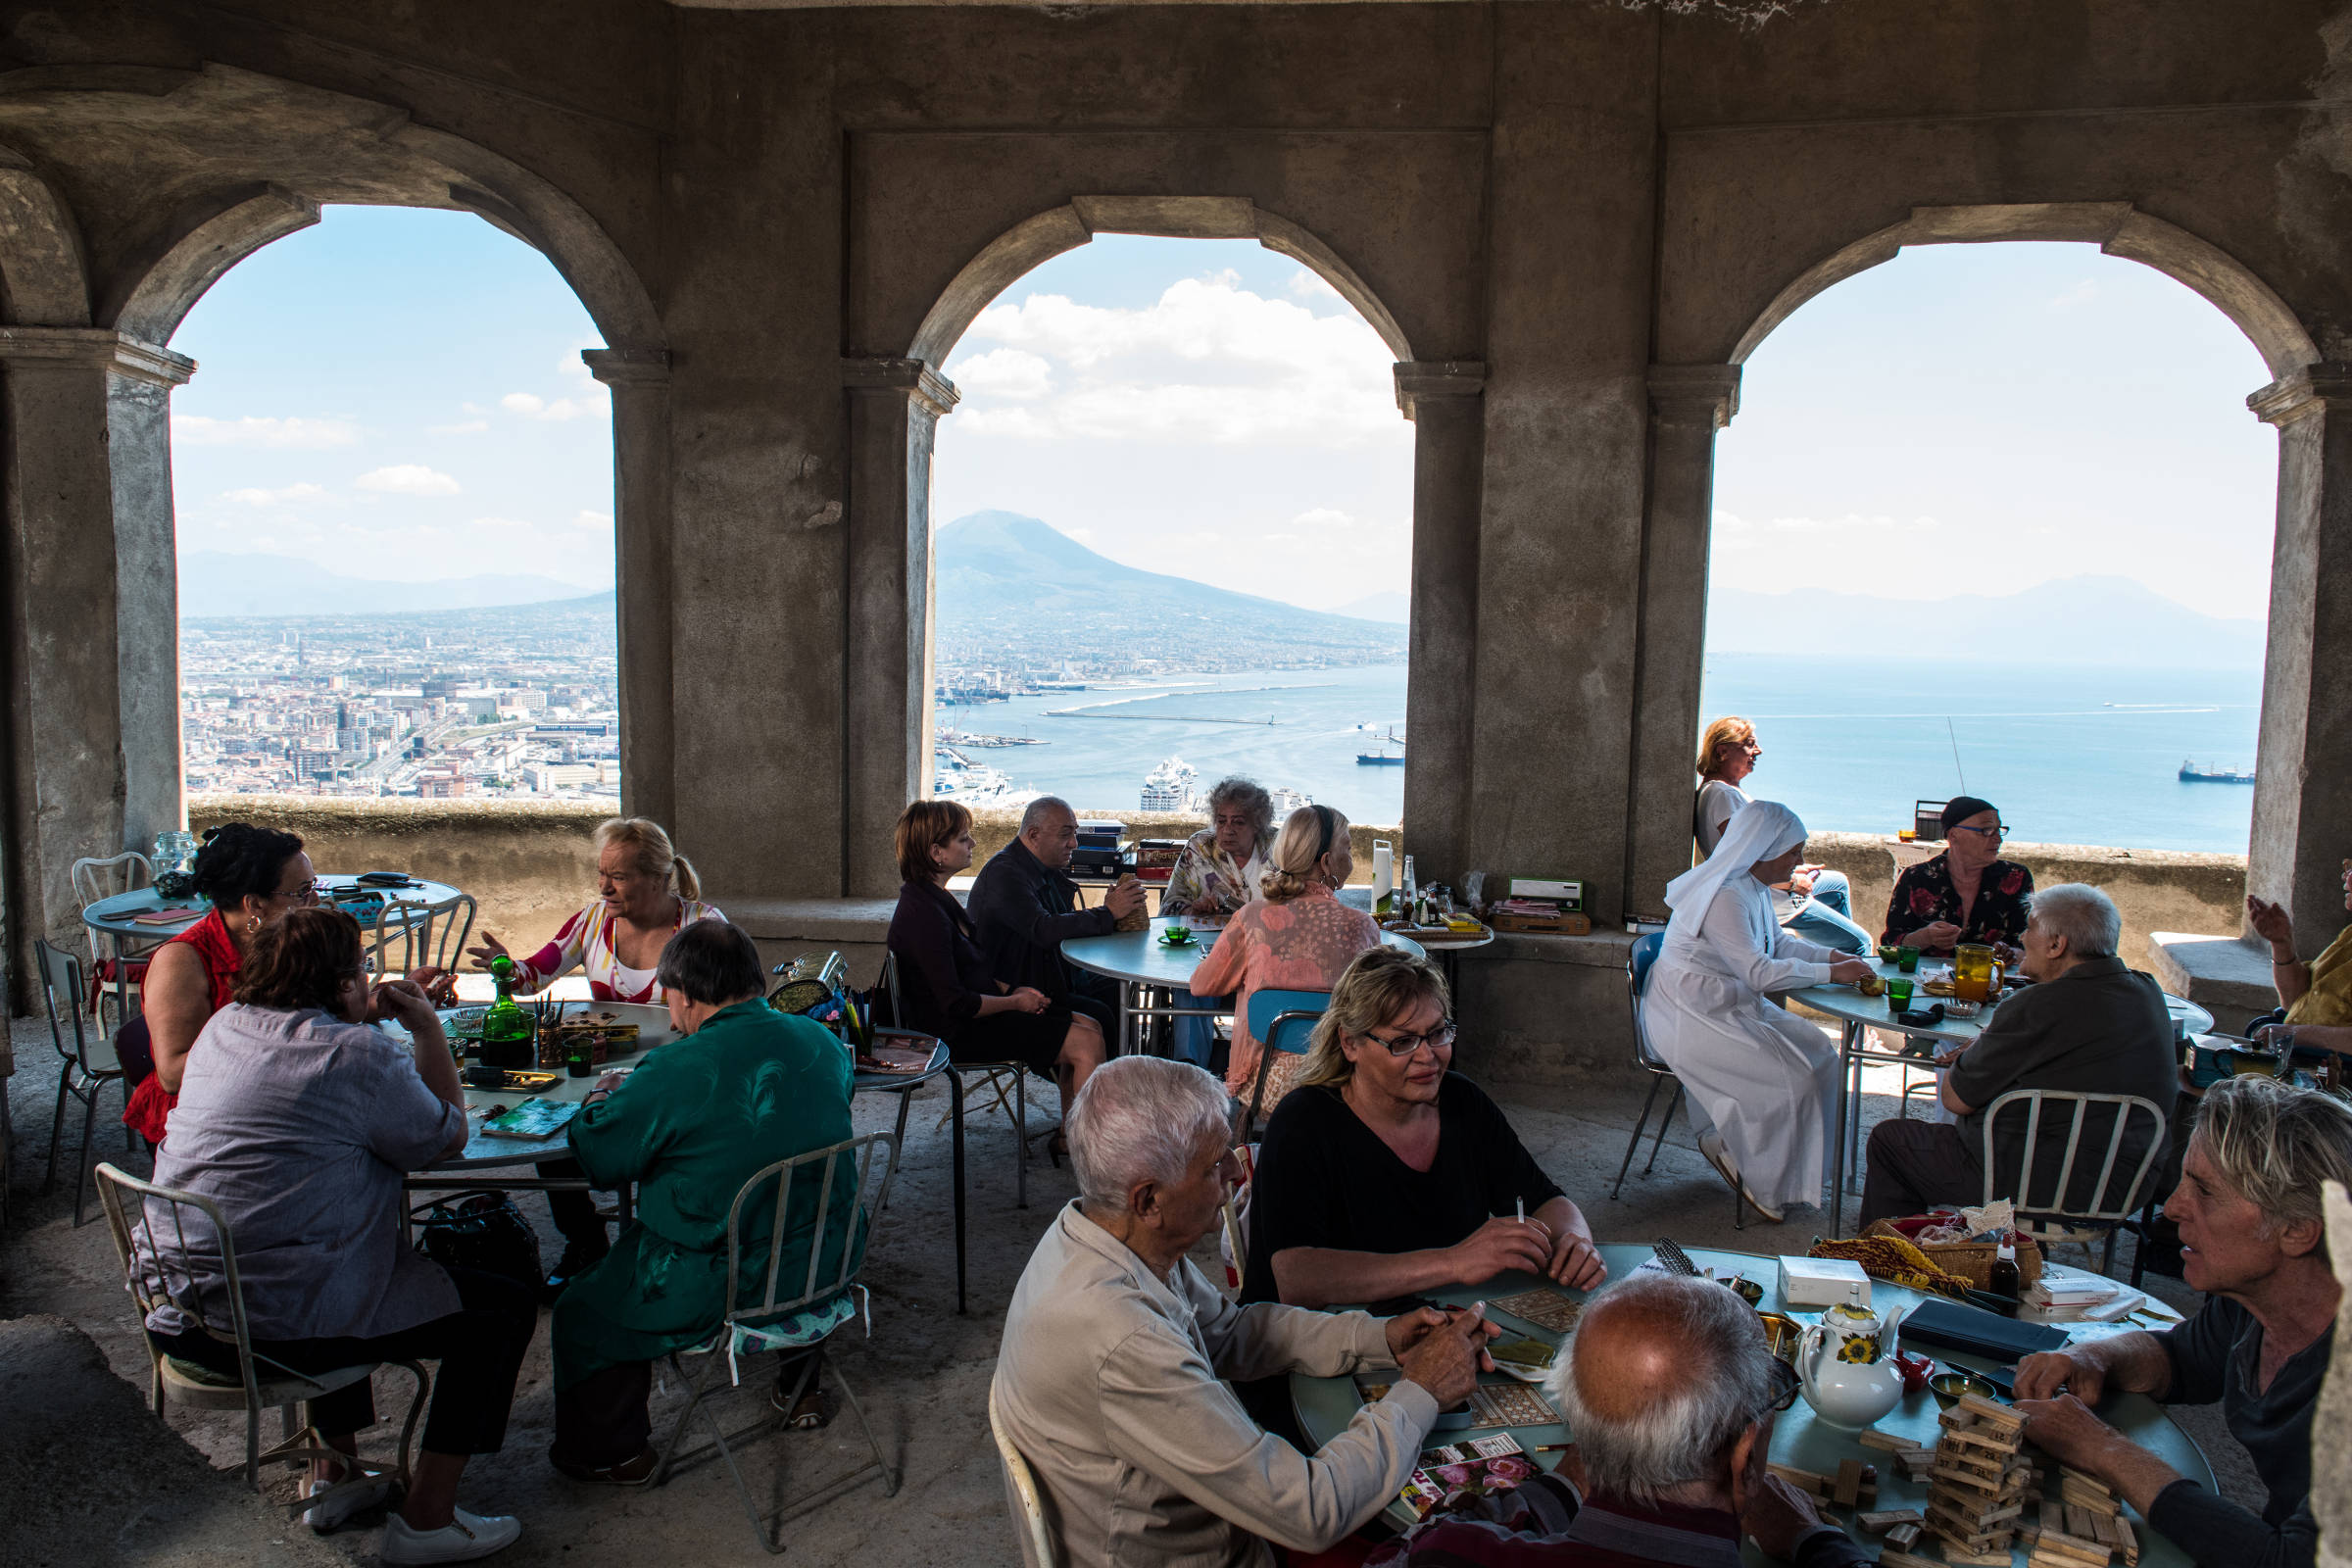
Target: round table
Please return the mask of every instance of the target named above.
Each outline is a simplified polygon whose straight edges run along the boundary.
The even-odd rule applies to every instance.
[[[1868,997],[1847,984],[1819,984],[1787,994],[1787,1001],[1839,1019],[1841,1068],[1837,1086],[1837,1135],[1832,1139],[1831,1233],[1842,1231],[1842,1203],[1849,1172],[1859,1174],[1860,1074],[1865,1064],[1907,1065],[1925,1070],[1929,1064],[1915,1056],[1870,1049],[1866,1029],[1875,1028],[1961,1047],[1974,1043],[1993,1017],[2000,1003],[1987,1004],[1974,1018],[1947,1017],[1933,1025],[1905,1024],[1891,1009],[1886,996]],[[2178,1040],[2212,1029],[2213,1016],[2198,1004],[2168,994],[2165,998]],[[1894,964],[1873,957],[1868,960],[1882,977],[1920,980],[1947,965],[1923,958],[1916,975],[1904,976]],[[1941,1000],[1914,990],[1912,1007],[1924,1008]]]
[[[1863,1446],[1854,1434],[1818,1422],[1802,1397],[1776,1420],[1769,1457],[1775,1463],[1834,1476],[1841,1459],[1856,1458],[1878,1466],[1878,1509],[1924,1508],[1929,1483],[1907,1481],[1886,1453]],[[2100,1414],[2125,1435],[2208,1491],[2215,1489],[2214,1473],[2193,1441],[2169,1419],[2160,1405],[2141,1396],[2128,1394],[2101,1403]],[[1352,1377],[1316,1378],[1294,1373],[1290,1380],[1294,1407],[1308,1445],[1318,1448],[1345,1429],[1363,1401]],[[1783,1311],[1773,1257],[1691,1247],[1686,1250],[1695,1264],[1722,1273],[1737,1271],[1765,1289],[1758,1310]],[[1927,1444],[1936,1439],[1939,1411],[1931,1394],[1908,1395],[1875,1429]],[[1476,1289],[1455,1286],[1427,1293],[1429,1298],[1456,1305],[1500,1298],[1549,1284],[1534,1275],[1512,1272]],[[2132,1513],[2141,1547],[2140,1568],[2189,1568],[2188,1556]],[[1528,1452],[1529,1459],[1546,1470],[1557,1467],[1559,1452],[1539,1452],[1539,1446],[1569,1441],[1564,1424],[1506,1428]],[[1598,1249],[1614,1279],[1651,1258],[1648,1247],[1611,1243]],[[1873,1281],[1873,1307],[1917,1305],[1926,1296],[1884,1281]],[[1927,1347],[1917,1347],[1944,1366],[1993,1371],[1996,1362]],[[1496,1311],[1492,1317],[1510,1335],[1520,1334],[1556,1344],[1562,1337]],[[1855,1529],[1847,1511],[1825,1509],[1825,1517],[1847,1528],[1873,1553],[1884,1543]],[[1432,1432],[1428,1446],[1458,1442],[1495,1429]],[[1397,1529],[1411,1524],[1411,1514],[1394,1500],[1380,1518]],[[2108,1325],[2075,1324],[2078,1339],[2120,1332]],[[1769,1561],[1748,1542],[1741,1548],[1746,1563],[1760,1565]],[[1801,1323],[1818,1320],[1818,1309],[1788,1312]],[[2024,1565],[2030,1553],[2020,1542],[2013,1561]],[[1489,1373],[1481,1382],[1510,1382],[1501,1373]],[[1574,1300],[1586,1293],[1552,1286]]]
[[[1183,922],[1197,934],[1194,942],[1176,947],[1158,941],[1161,932],[1177,922],[1156,920],[1143,930],[1065,940],[1060,946],[1063,957],[1080,968],[1120,982],[1119,1039],[1111,1044],[1111,1054],[1124,1054],[1139,1047],[1134,1038],[1138,1021],[1144,1018],[1220,1014],[1230,1008],[1177,1008],[1166,1004],[1152,1004],[1146,993],[1190,991],[1192,975],[1216,940],[1217,930]],[[1383,932],[1382,943],[1417,957],[1425,955],[1420,943],[1396,934]]]

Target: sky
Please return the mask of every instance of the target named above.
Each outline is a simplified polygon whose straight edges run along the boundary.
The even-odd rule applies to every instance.
[[[1824,293],[1781,324],[1746,364],[1740,415],[1718,440],[1714,571],[1717,584],[1769,593],[1816,588],[1913,599],[2009,591],[2083,572],[2124,574],[2214,615],[2259,617],[2267,596],[2277,439],[2242,403],[2268,376],[2255,350],[2215,309],[2159,273],[2077,244],[1919,247]],[[577,357],[599,337],[566,285],[537,253],[467,214],[334,207],[322,221],[247,259],[201,300],[172,344],[202,366],[174,398],[174,467],[182,549],[288,554],[353,576],[415,579],[527,571],[597,589],[612,583],[610,405]],[[937,433],[933,516],[999,508],[1038,516],[1117,561],[1324,610],[1408,586],[1412,437],[1394,401],[1390,352],[1350,307],[1299,264],[1250,242],[1104,237],[1037,268],[979,316],[945,368],[963,399]]]

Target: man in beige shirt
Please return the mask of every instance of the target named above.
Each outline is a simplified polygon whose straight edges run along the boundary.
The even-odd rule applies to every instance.
[[[1067,1562],[1211,1568],[1273,1563],[1267,1542],[1319,1552],[1366,1523],[1404,1484],[1441,1409],[1468,1396],[1494,1330],[1477,1312],[1419,1311],[1384,1321],[1360,1312],[1327,1313],[1267,1303],[1237,1307],[1211,1287],[1185,1255],[1215,1224],[1230,1160],[1228,1097],[1213,1076],[1185,1062],[1134,1055],[1113,1060],[1093,1074],[1065,1119],[1081,1196],[1058,1214],[1027,1265],[1008,1309],[992,1395],[1003,1429],[1036,1470],[1050,1526]],[[1293,1371],[1331,1377],[1368,1366],[1400,1368],[1388,1396],[1360,1410],[1347,1430],[1310,1456],[1256,1426],[1229,1383]]]

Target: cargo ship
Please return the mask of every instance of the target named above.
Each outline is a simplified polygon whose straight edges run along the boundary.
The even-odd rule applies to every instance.
[[[2257,781],[2254,769],[2236,769],[2198,763],[2192,760],[2183,760],[2177,777],[2182,782],[2213,782],[2251,785]]]

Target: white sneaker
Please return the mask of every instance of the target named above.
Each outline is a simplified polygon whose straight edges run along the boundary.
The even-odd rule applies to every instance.
[[[513,1544],[522,1532],[519,1521],[510,1516],[477,1517],[461,1508],[454,1511],[453,1523],[437,1530],[416,1531],[396,1514],[387,1521],[379,1551],[380,1561],[396,1568],[470,1561],[486,1557]]]
[[[1741,1178],[1735,1160],[1718,1133],[1711,1130],[1699,1135],[1698,1143],[1701,1153],[1726,1181],[1735,1193],[1769,1223],[1784,1223],[1784,1212],[1760,1201]]]
[[[398,1482],[388,1477],[352,1477],[347,1470],[345,1479],[334,1482],[321,1482],[307,1476],[301,1481],[300,1495],[305,1499],[330,1493],[325,1500],[309,1509],[306,1516],[314,1532],[324,1535],[339,1529],[354,1517],[389,1502],[398,1493]]]

